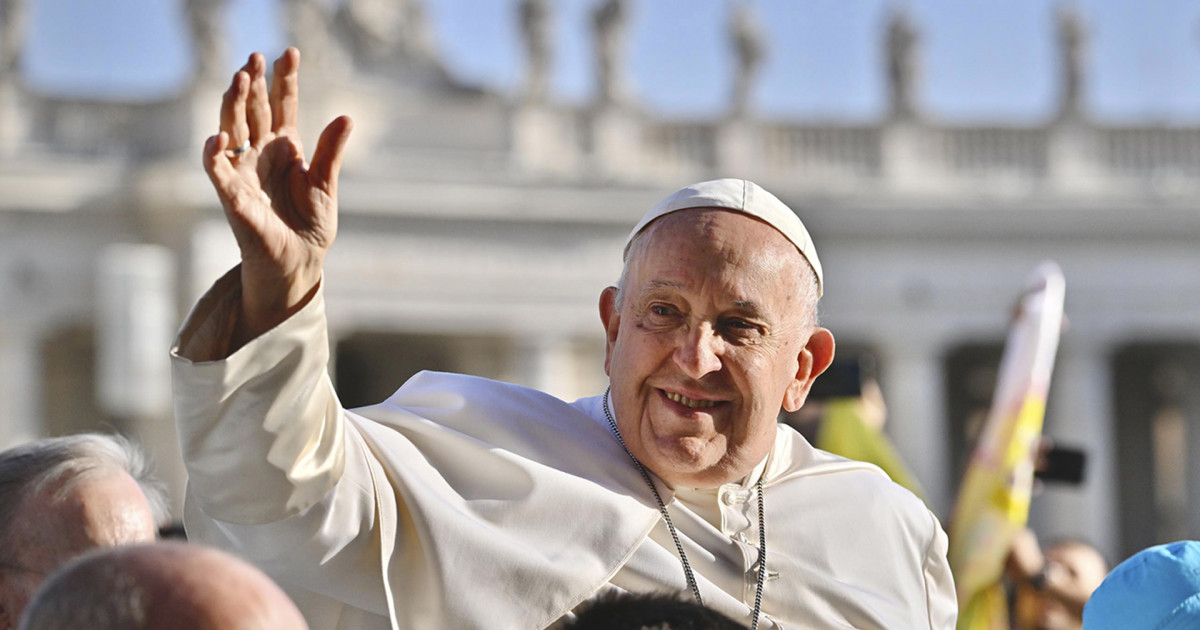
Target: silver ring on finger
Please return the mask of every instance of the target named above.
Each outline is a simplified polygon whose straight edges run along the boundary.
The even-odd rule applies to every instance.
[[[241,145],[236,148],[231,150],[232,157],[237,157],[248,151],[251,146],[250,140],[246,139]]]

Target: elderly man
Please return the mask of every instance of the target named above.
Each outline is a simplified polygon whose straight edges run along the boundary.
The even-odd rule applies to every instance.
[[[150,477],[149,467],[142,453],[122,437],[97,434],[83,434],[37,441],[0,452],[0,630],[15,629],[24,607],[47,574],[72,558],[90,549],[153,540],[156,535],[156,524],[166,519],[165,501],[160,488]]]
[[[833,336],[814,322],[823,277],[814,246],[796,215],[768,192],[744,180],[717,180],[682,189],[651,211],[630,235],[622,279],[599,297],[611,392],[570,404],[530,389],[460,375],[421,373],[379,406],[343,411],[325,373],[328,353],[320,270],[336,231],[337,176],[351,121],[338,117],[322,134],[310,164],[306,164],[295,131],[299,53],[291,48],[277,61],[270,90],[260,54],[237,73],[223,103],[221,132],[206,144],[204,162],[241,249],[242,264],[217,282],[186,320],[173,353],[177,418],[190,479],[185,521],[193,538],[243,551],[290,588],[313,628],[546,628],[564,624],[580,604],[615,593],[677,590],[750,627],[857,628],[952,628],[955,616],[953,586],[945,558],[946,540],[936,519],[922,503],[871,466],[818,452],[775,417],[802,404],[813,381],[833,359]]]
[[[303,617],[283,591],[258,569],[231,555],[217,550],[178,543],[127,546],[91,552],[66,566],[49,578],[30,604],[21,622],[20,630],[153,630],[163,628],[178,630],[308,630]]]

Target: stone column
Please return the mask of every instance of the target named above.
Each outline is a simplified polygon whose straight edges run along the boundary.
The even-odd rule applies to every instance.
[[[178,450],[178,442],[171,411],[170,363],[166,351],[170,346],[178,319],[175,307],[175,260],[171,251],[161,245],[117,244],[105,247],[98,262],[97,295],[97,398],[102,409],[122,419],[120,431],[132,437],[155,456],[156,472],[168,487],[174,515],[180,515],[186,474]]]
[[[1060,352],[1050,391],[1051,399],[1045,434],[1068,445],[1082,447],[1087,451],[1086,477],[1081,487],[1047,485],[1040,496],[1034,498],[1029,521],[1044,540],[1059,538],[1080,538],[1093,543],[1110,558],[1116,558],[1120,547],[1116,476],[1120,473],[1115,457],[1111,374],[1103,340],[1083,337],[1073,333]],[[1055,401],[1070,401],[1070,407],[1055,405]]]
[[[881,136],[882,148],[882,168],[884,177],[888,182],[890,188],[902,191],[922,191],[936,186],[940,178],[930,172],[928,152],[921,144],[928,141],[928,137],[914,120],[899,120],[888,124],[883,128]]]
[[[18,85],[10,81],[0,80],[0,159],[12,158],[19,152],[26,136],[28,122],[23,111],[24,94]]]
[[[881,375],[881,384],[888,408],[886,431],[893,440],[903,459],[910,467],[927,492],[931,507],[935,512],[948,518],[954,497],[950,496],[950,490],[953,485],[949,465],[943,366],[940,357],[940,347],[918,332],[908,331],[912,338],[924,343],[900,341],[886,347],[883,364],[888,367]]]
[[[512,120],[513,150],[519,162],[534,170],[547,172],[570,173],[574,171],[579,160],[578,139],[574,132],[574,125],[569,113],[537,103],[524,103],[518,105],[514,111]]]
[[[579,392],[580,386],[576,377],[577,370],[575,346],[569,338],[558,336],[522,337],[514,341],[508,363],[506,380],[528,386],[559,397],[565,400],[573,400],[584,395],[592,395],[596,392]]]
[[[598,172],[614,175],[640,175],[643,169],[643,153],[640,149],[640,134],[642,127],[642,120],[626,108],[605,106],[598,109],[591,115],[592,131],[593,159]]]
[[[741,176],[762,171],[763,140],[761,127],[753,122],[740,118],[734,118],[727,121],[717,128],[717,159],[719,171],[729,176]]]
[[[1063,192],[1075,193],[1095,191],[1105,180],[1098,167],[1095,158],[1096,132],[1092,127],[1077,117],[1068,117],[1060,120],[1051,127],[1048,163],[1052,183],[1054,188]]]
[[[0,423],[0,449],[10,447],[42,436],[41,377],[40,331],[32,323],[10,320],[0,331],[0,416],[4,421]]]

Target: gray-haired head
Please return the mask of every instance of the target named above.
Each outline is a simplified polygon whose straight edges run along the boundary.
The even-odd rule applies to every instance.
[[[47,575],[71,559],[93,548],[154,540],[156,527],[167,520],[166,502],[161,487],[151,476],[149,462],[144,454],[123,437],[97,434],[84,434],[36,441],[0,452],[0,630],[14,629],[22,610]]]
[[[137,482],[150,506],[156,523],[163,524],[170,520],[164,488],[154,475],[152,464],[144,451],[123,436],[94,433],[84,433],[29,442],[0,452],[0,549],[8,548],[11,524],[19,514],[21,503],[28,498],[50,491],[52,498],[63,498],[82,480],[94,475],[119,471],[125,472]]]
[[[97,630],[147,630],[167,627],[182,630],[304,630],[307,626],[299,611],[282,590],[257,568],[225,552],[192,544],[166,542],[95,550],[77,558],[49,577],[27,608],[20,624],[20,630],[75,630],[82,627]]]

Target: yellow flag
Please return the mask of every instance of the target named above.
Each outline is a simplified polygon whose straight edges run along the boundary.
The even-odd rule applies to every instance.
[[[1062,323],[1065,282],[1057,265],[1047,261],[1035,271],[1024,294],[1007,339],[995,393],[989,413],[965,474],[949,531],[949,559],[957,587],[960,610],[957,630],[988,630],[1008,628],[1008,613],[1001,581],[1007,553],[1016,532],[1027,524],[1033,481],[1035,451],[1041,433],[1048,390]]]
[[[906,488],[925,501],[925,493],[917,480],[900,458],[891,442],[883,432],[870,426],[864,421],[863,412],[864,401],[860,398],[834,398],[826,401],[816,439],[816,447],[844,457],[877,465],[897,483]]]

